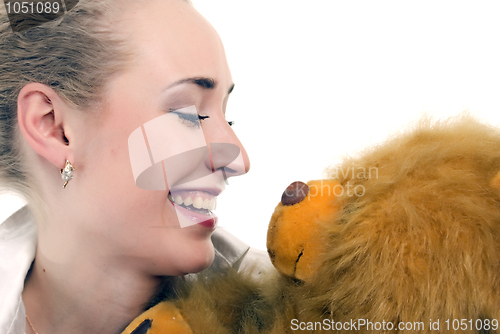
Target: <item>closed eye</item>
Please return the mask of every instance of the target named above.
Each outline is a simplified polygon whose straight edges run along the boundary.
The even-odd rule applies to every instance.
[[[210,117],[197,114],[187,113],[183,113],[172,109],[171,108],[170,113],[176,114],[178,116],[182,123],[190,127],[195,127],[199,128],[201,124],[201,120],[202,121],[206,119]]]
[[[188,126],[193,127],[195,126],[199,128],[201,124],[201,120],[202,121],[209,118],[210,116],[196,114],[188,113],[183,113],[173,109],[172,108],[169,112],[177,115],[182,122],[184,124]],[[236,123],[233,121],[228,121],[229,126],[232,126]]]

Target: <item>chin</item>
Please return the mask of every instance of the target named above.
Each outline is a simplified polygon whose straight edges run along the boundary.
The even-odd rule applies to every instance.
[[[190,267],[188,272],[186,273],[197,273],[202,271],[208,268],[213,263],[215,255],[215,251],[214,250],[213,245],[211,245],[210,249],[205,252],[201,252],[201,251],[193,257],[192,261],[190,263]]]
[[[200,272],[208,268],[214,262],[215,253],[213,245],[210,239],[206,240],[208,241],[202,243],[198,243],[196,246],[192,245],[189,248],[182,258],[177,259],[176,264],[177,272],[173,275],[178,276],[187,274],[196,273]]]

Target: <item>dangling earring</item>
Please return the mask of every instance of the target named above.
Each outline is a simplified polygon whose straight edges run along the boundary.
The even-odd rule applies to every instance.
[[[77,169],[67,160],[66,159],[66,164],[64,168],[65,169],[61,169],[61,173],[63,181],[65,181],[63,188],[65,188],[68,183],[73,177],[73,171]]]

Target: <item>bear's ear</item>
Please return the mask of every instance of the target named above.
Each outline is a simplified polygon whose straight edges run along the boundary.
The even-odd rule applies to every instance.
[[[492,180],[490,184],[491,184],[491,186],[497,189],[500,189],[500,171],[499,171]]]

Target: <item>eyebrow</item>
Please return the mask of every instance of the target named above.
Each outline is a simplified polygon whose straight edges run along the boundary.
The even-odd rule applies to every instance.
[[[214,89],[217,85],[214,79],[213,78],[205,77],[190,77],[192,78],[187,78],[179,80],[171,84],[164,89],[164,91],[174,87],[177,86],[187,83],[194,84],[204,89]],[[235,86],[233,83],[228,91],[229,95],[233,90]]]

